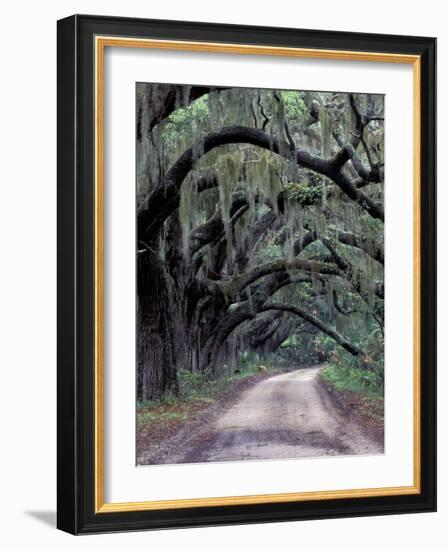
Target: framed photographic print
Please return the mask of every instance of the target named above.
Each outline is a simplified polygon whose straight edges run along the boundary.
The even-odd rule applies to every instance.
[[[435,38],[426,38],[75,15],[58,22],[58,528],[74,534],[190,526],[213,525],[435,511],[436,252],[435,241]]]

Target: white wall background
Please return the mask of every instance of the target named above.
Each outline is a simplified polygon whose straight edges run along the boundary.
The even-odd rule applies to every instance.
[[[439,125],[447,122],[447,104],[442,102],[448,95],[448,36],[444,4],[437,0],[398,2],[376,0],[365,5],[358,0],[308,2],[249,0],[227,0],[213,3],[209,0],[152,2],[105,0],[45,2],[17,1],[3,6],[0,39],[1,72],[0,97],[0,365],[2,376],[0,387],[0,541],[8,548],[44,547],[50,550],[54,548],[121,548],[123,544],[156,548],[209,549],[256,547],[263,548],[303,547],[364,550],[399,547],[411,550],[429,546],[437,550],[446,547],[448,512],[448,401],[441,398],[439,406],[439,513],[427,514],[230,527],[109,535],[75,538],[55,530],[55,471],[56,299],[56,20],[74,13],[84,13],[172,19],[434,36],[439,37]],[[439,219],[439,279],[443,282],[447,275],[448,261],[444,236],[448,231],[448,217],[444,214]],[[439,389],[442,398],[448,383],[442,338],[448,328],[445,319],[439,318],[440,350]],[[448,203],[448,191],[443,172],[439,171],[439,205]],[[439,291],[440,318],[448,307],[447,290],[444,284]],[[448,139],[446,131],[439,136],[439,152],[448,151]]]

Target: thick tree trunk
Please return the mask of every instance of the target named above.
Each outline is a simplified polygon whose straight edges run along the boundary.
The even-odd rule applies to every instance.
[[[151,247],[139,255],[137,287],[138,299],[137,325],[138,395],[138,400],[148,400],[160,398],[168,389],[178,394],[177,371],[177,363],[174,328],[176,324],[176,314],[174,298],[171,292],[169,277],[164,263],[158,254],[158,243],[152,243]]]

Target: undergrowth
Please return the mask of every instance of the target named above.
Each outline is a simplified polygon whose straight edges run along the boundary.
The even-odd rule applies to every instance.
[[[322,378],[335,389],[339,391],[344,390],[363,394],[370,397],[383,398],[384,391],[382,378],[375,372],[363,370],[346,366],[329,365],[322,372]]]
[[[336,349],[330,354],[328,367],[323,370],[321,375],[325,382],[336,390],[341,391],[348,391],[359,394],[362,396],[382,400],[384,395],[384,358],[381,345],[380,347],[376,341],[372,342],[366,341],[364,346],[367,351],[366,355],[369,359],[368,367],[364,364],[356,357],[352,356],[340,348]]]

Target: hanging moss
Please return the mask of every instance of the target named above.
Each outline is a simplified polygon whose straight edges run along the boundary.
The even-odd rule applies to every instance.
[[[326,109],[325,106],[321,106],[319,113],[319,119],[321,135],[321,153],[324,158],[327,158],[331,156],[332,148],[332,141],[333,139],[332,134],[332,130],[331,121]]]
[[[188,182],[184,182],[181,188],[179,210],[179,217],[182,233],[182,237],[183,249],[185,257],[188,257],[189,251],[189,237],[192,226],[192,211],[193,199],[190,185],[188,185]]]
[[[226,226],[228,224],[230,217],[230,212],[232,193],[239,180],[240,174],[240,160],[238,155],[228,154],[223,154],[218,159],[216,165],[216,171],[218,179],[218,184],[221,208],[222,218]]]
[[[210,116],[210,120],[212,128],[215,128],[219,126],[222,117],[221,100],[221,93],[215,92],[211,92],[213,93],[208,94],[208,105]]]
[[[315,229],[318,234],[323,236],[327,234],[326,228],[327,230],[327,225],[325,215],[320,206],[320,205],[315,204],[313,207],[314,211],[314,225]]]

